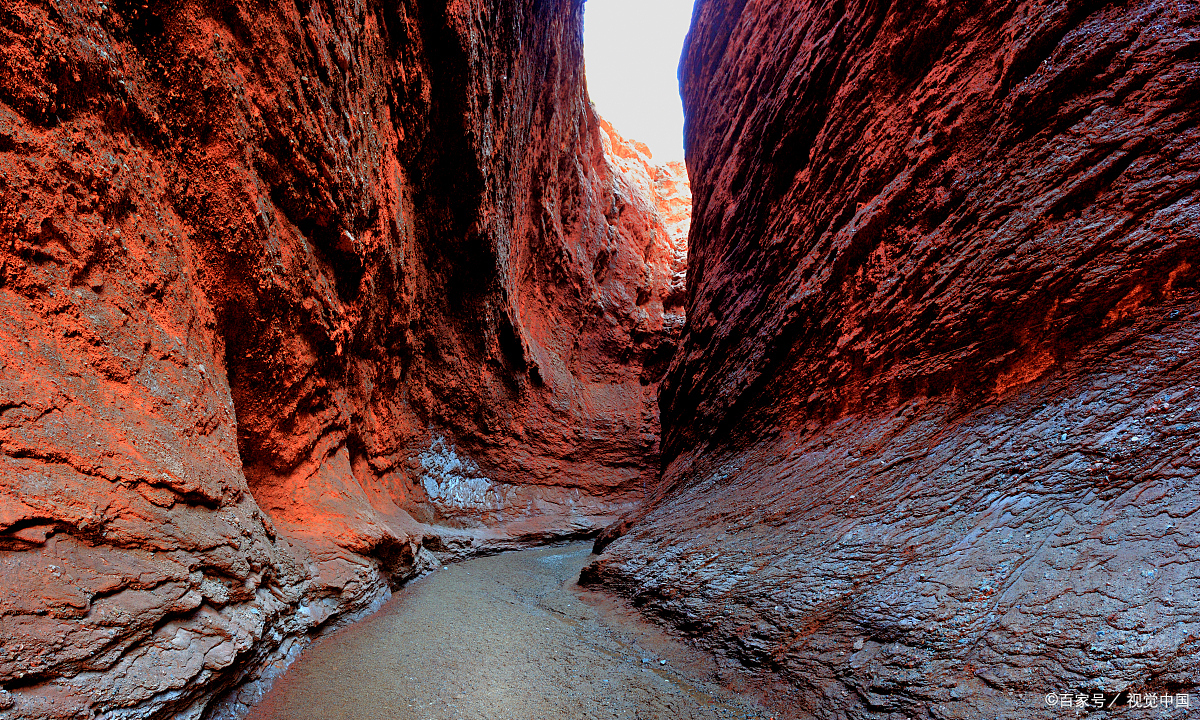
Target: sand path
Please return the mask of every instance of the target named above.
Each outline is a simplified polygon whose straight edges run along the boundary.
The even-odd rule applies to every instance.
[[[646,720],[706,720],[710,718],[770,718],[753,700],[720,687],[712,658],[678,642],[603,595],[582,590],[573,584],[588,557],[590,544],[580,543],[481,558],[448,567],[402,590],[376,615],[328,636],[305,651],[250,716],[250,720],[536,720],[619,718]]]

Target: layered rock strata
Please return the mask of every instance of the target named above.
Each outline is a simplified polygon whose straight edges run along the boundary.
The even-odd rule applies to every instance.
[[[601,126],[588,102],[582,78],[580,2],[440,2],[282,4],[7,0],[0,10],[0,583],[0,717],[235,717],[314,633],[374,608],[393,586],[450,556],[593,532],[633,504],[658,468],[656,390],[682,323],[686,183]]]
[[[665,476],[653,509],[624,523],[629,529],[586,572],[742,662],[783,676],[802,694],[796,716],[830,718],[1053,718],[1074,711],[1079,694],[1126,717],[1182,717],[1188,710],[1161,707],[1163,696],[1196,695],[1200,662],[1200,510],[1196,449],[1200,433],[1200,303],[1196,287],[1200,229],[1200,6],[1191,2],[820,3],[700,0],[682,64],[688,162],[695,198],[687,282],[687,324],[661,391]]]

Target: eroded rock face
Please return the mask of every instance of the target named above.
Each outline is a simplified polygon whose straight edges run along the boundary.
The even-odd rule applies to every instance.
[[[1190,2],[1073,3],[1055,2],[886,4],[701,0],[682,66],[694,208],[688,272],[688,321],[661,393],[666,471],[658,503],[587,572],[711,642],[721,652],[784,676],[802,693],[795,712],[823,717],[1060,717],[1043,699],[1050,692],[1129,698],[1119,693],[1197,694],[1200,558],[1196,448],[1200,416],[1200,305],[1196,293],[1200,206],[1200,6]],[[1161,717],[1162,709],[1127,707],[1130,717]]]
[[[592,532],[632,506],[658,467],[656,390],[682,323],[684,236],[679,171],[638,163],[589,106],[581,75],[580,2],[401,2],[263,6],[239,2],[150,4],[11,0],[0,7],[0,681],[3,717],[235,717],[315,632],[371,610],[395,585],[452,555]]]

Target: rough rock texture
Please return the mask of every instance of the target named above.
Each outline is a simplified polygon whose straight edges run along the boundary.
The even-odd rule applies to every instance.
[[[780,673],[807,697],[795,713],[826,718],[945,717],[1051,718],[1074,712],[1045,702],[1046,693],[1100,693],[1121,717],[1182,717],[1187,710],[1146,707],[1145,693],[1196,696],[1200,661],[1200,500],[1196,449],[1200,434],[1200,303],[1196,285],[1200,239],[1200,5],[1188,1],[919,3],[700,0],[682,66],[694,208],[688,271],[688,321],[661,393],[665,474],[655,505],[586,572],[749,664]]]
[[[1,0],[0,22],[0,717],[234,717],[318,631],[372,609],[396,584],[450,555],[593,532],[631,506],[658,467],[656,389],[682,323],[684,236],[678,172],[635,161],[639,152],[601,126],[588,102],[581,75],[580,2],[255,2]]]

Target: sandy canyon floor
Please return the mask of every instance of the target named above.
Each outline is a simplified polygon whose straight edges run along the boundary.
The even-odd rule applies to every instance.
[[[306,650],[251,715],[249,720],[373,720],[479,719],[502,720],[616,718],[668,720],[783,717],[765,706],[778,704],[779,698],[765,699],[747,689],[737,671],[721,668],[712,657],[664,634],[606,596],[576,587],[579,570],[589,559],[590,544],[578,543],[480,558],[441,570],[403,589],[375,616],[330,635]]]

